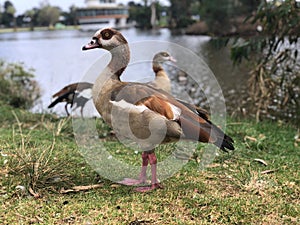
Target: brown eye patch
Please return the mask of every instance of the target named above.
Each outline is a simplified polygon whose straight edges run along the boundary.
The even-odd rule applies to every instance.
[[[102,31],[101,34],[101,35],[104,40],[108,40],[111,39],[112,35],[113,37],[113,32],[111,30],[107,29],[106,29]]]

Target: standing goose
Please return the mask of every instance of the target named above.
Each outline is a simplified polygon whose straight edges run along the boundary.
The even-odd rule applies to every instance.
[[[93,87],[92,94],[94,103],[97,110],[105,121],[120,135],[132,139],[140,145],[144,151],[142,154],[142,166],[140,175],[138,180],[124,179],[123,184],[130,185],[135,185],[145,183],[147,166],[150,162],[151,168],[151,186],[137,188],[136,191],[145,192],[161,187],[157,178],[157,159],[154,151],[156,146],[161,143],[166,143],[180,139],[193,140],[214,144],[224,151],[230,150],[234,150],[233,140],[208,120],[200,116],[166,92],[145,84],[130,82],[121,82],[120,77],[130,61],[130,53],[127,41],[119,31],[109,28],[105,28],[97,31],[92,38],[91,42],[84,46],[81,50],[88,50],[98,48],[102,48],[111,52],[111,60],[102,73],[98,76]]]
[[[66,102],[65,106],[65,110],[68,116],[70,115],[67,106],[70,105],[72,109],[73,106],[75,102],[77,106],[73,109],[80,108],[81,115],[83,118],[83,109],[85,105],[91,98],[91,91],[93,84],[86,82],[76,82],[78,83],[73,83],[66,86],[52,96],[53,98],[57,98],[48,106],[48,108],[52,108],[53,107],[57,104],[61,102]]]
[[[161,89],[169,93],[171,93],[171,82],[168,75],[164,69],[162,65],[164,63],[168,61],[175,62],[177,61],[167,52],[158,52],[153,58],[152,64],[152,68],[155,74],[155,80],[148,84],[158,89]]]
[[[163,63],[168,61],[175,62],[176,62],[176,59],[171,56],[168,52],[163,51],[156,54],[153,58],[152,67],[153,71],[155,74],[155,80],[151,82],[147,83],[150,85],[158,89],[161,89],[171,94],[171,82],[168,75],[164,69],[162,65]],[[179,99],[176,99],[180,102],[203,118],[208,120],[209,118],[209,113],[204,109],[191,103],[185,102]]]

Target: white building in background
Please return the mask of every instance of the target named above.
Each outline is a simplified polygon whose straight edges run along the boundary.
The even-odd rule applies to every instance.
[[[127,18],[128,20],[128,8],[125,6],[117,4],[115,0],[85,0],[86,6],[82,8],[78,8],[76,13],[79,25],[80,25],[80,29],[85,30],[96,30],[102,27],[124,28],[128,27]]]

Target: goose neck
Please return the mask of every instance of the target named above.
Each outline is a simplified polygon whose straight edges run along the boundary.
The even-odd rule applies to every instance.
[[[130,53],[129,49],[128,44],[125,44],[111,50],[110,52],[112,56],[110,63],[108,65],[109,68],[112,73],[111,79],[119,79],[120,81],[120,76],[121,76],[123,72],[126,68],[129,62],[130,58]]]
[[[163,70],[163,68],[160,62],[158,61],[153,61],[152,66],[154,72],[157,73],[158,73],[158,72]]]

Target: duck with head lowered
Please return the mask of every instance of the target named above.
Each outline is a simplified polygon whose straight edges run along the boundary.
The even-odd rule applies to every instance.
[[[151,166],[151,186],[139,187],[135,191],[145,192],[161,187],[157,177],[157,159],[155,153],[155,148],[158,144],[176,141],[181,139],[192,140],[214,144],[223,151],[234,150],[233,140],[219,128],[206,118],[203,118],[198,114],[166,92],[149,85],[145,84],[130,82],[121,82],[120,77],[130,61],[130,51],[127,41],[119,31],[111,28],[105,28],[97,31],[94,35],[89,43],[83,46],[82,50],[99,49],[104,49],[111,52],[111,59],[107,66],[97,78],[94,84],[92,92],[93,100],[96,108],[102,117],[119,135],[133,140],[143,149],[142,158],[142,167],[138,180],[129,179],[125,179],[120,183],[128,185],[136,185],[146,183],[146,171],[149,163]]]
[[[65,106],[65,110],[68,116],[70,115],[67,107],[68,107],[69,104],[72,109],[73,106],[75,102],[76,106],[73,110],[77,109],[75,108],[80,108],[81,116],[82,118],[83,116],[83,109],[86,104],[91,98],[91,91],[93,84],[92,84],[88,82],[76,82],[78,83],[74,83],[67,85],[60,90],[51,96],[56,99],[48,106],[48,108],[52,108],[57,104],[61,102],[66,102]]]

